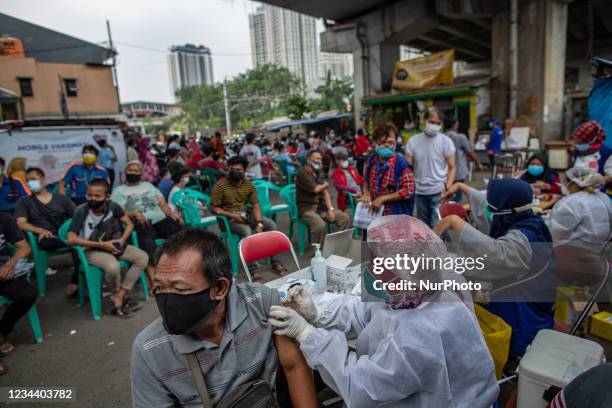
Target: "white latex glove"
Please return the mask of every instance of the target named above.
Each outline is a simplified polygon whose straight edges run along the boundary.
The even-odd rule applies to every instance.
[[[321,315],[315,304],[313,299],[309,292],[301,285],[295,285],[288,290],[287,297],[284,303],[285,305],[290,307],[296,311],[310,323],[316,325],[321,316]]]
[[[268,321],[275,329],[273,334],[284,336],[291,337],[302,343],[315,328],[310,324],[299,314],[293,309],[286,307],[273,305],[270,310],[270,317]]]

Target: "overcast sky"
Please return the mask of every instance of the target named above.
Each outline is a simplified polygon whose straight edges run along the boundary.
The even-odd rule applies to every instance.
[[[252,67],[248,18],[248,14],[254,11],[257,4],[248,0],[82,0],[0,0],[0,10],[4,13],[90,42],[99,43],[107,39],[105,20],[110,20],[113,38],[119,53],[118,60],[118,71],[121,101],[148,100],[164,102],[172,101],[166,58],[170,45],[190,43],[200,44],[210,47],[213,54],[213,68],[215,81],[222,80],[225,76],[229,78]],[[152,48],[147,50],[136,47]]]

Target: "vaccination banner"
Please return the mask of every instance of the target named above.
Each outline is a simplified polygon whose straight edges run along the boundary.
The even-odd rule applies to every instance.
[[[126,161],[126,150],[122,133],[117,127],[62,127],[30,128],[8,131],[0,131],[0,156],[4,158],[7,164],[15,157],[22,157],[26,159],[26,167],[39,167],[46,173],[47,185],[59,180],[69,163],[82,160],[81,151],[84,145],[93,145],[99,149],[101,140],[106,140],[108,145],[114,148],[117,159],[114,166],[116,175],[116,183],[122,182],[124,169]]]
[[[442,52],[432,54],[428,56],[397,62],[395,68],[393,75],[392,87],[398,89],[416,89],[445,84],[452,84],[454,79],[453,72],[453,65],[455,58],[455,54],[454,50],[447,50]]]

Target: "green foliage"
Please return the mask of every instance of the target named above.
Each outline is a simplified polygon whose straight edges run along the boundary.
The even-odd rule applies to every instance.
[[[341,79],[331,79],[328,73],[325,84],[318,87],[315,91],[321,98],[310,101],[313,111],[321,111],[336,110],[347,111],[347,103],[353,104],[354,94],[354,90],[351,78]]]
[[[325,84],[317,88],[315,92],[320,95],[320,99],[308,100],[304,97],[300,79],[289,72],[286,68],[270,64],[266,64],[247,71],[227,81],[227,88],[231,120],[234,129],[241,126],[245,130],[278,116],[288,116],[294,120],[303,118],[305,113],[310,111],[347,110],[347,103],[353,103],[353,87],[351,79],[333,80],[328,76]],[[211,85],[196,86],[182,89],[177,92],[178,104],[183,113],[173,121],[190,129],[226,126],[222,83]]]
[[[303,118],[305,113],[309,111],[309,102],[306,98],[301,95],[296,94],[287,97],[282,101],[281,107],[284,111],[287,116],[292,120],[298,120]]]
[[[282,101],[293,93],[300,92],[300,81],[285,68],[269,64],[258,67],[227,81],[227,88],[231,120],[235,127],[241,125],[246,130],[255,124],[264,122],[285,113],[281,107]],[[197,128],[225,126],[225,115],[223,95],[223,84],[196,86],[182,89],[177,92],[178,104],[183,113],[176,119],[190,128]]]

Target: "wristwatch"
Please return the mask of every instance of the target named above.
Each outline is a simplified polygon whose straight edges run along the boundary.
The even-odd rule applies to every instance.
[[[257,223],[257,227],[264,228],[264,225],[261,221]]]
[[[329,212],[329,210],[333,211],[336,209],[333,207],[329,207],[328,210]]]

